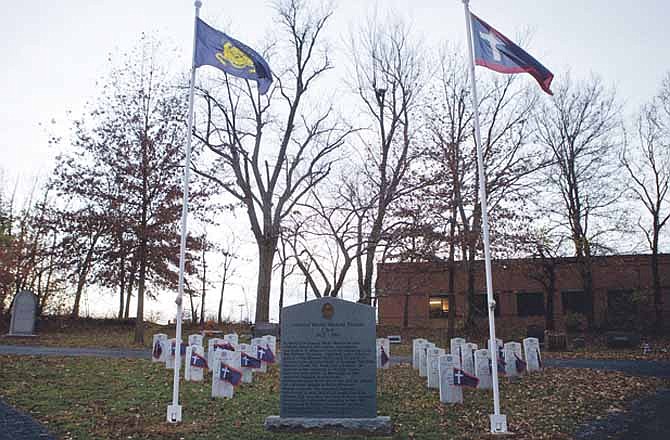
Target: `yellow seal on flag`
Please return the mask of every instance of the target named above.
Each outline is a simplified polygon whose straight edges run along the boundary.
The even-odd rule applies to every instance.
[[[228,41],[224,43],[222,52],[217,52],[215,56],[217,60],[226,66],[230,66],[240,70],[244,70],[251,74],[256,72],[253,60],[243,51]]]

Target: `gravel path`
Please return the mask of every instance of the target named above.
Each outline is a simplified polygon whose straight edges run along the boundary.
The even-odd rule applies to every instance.
[[[40,424],[29,415],[18,410],[8,405],[0,399],[0,440],[55,440],[55,437],[50,434],[44,426]]]

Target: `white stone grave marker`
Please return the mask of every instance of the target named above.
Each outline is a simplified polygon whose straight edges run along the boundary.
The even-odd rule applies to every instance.
[[[536,338],[530,337],[523,340],[523,346],[527,372],[540,371],[542,368],[539,340]]]
[[[473,343],[467,343],[462,346],[463,362],[462,369],[466,372],[472,375],[476,375],[475,365],[474,358],[474,352],[478,349],[478,345]]]
[[[430,388],[439,389],[439,383],[440,379],[439,370],[439,357],[445,354],[445,350],[441,348],[429,348],[427,351],[427,387]]]
[[[196,345],[203,346],[203,342],[204,338],[201,334],[190,334],[188,338],[188,345]]]
[[[242,378],[241,361],[241,354],[239,350],[235,351],[223,350],[218,350],[214,352],[214,365],[212,368],[212,397],[217,398],[232,398],[234,394],[235,385],[225,378],[241,383]]]
[[[419,371],[420,377],[427,377],[427,350],[430,348],[435,348],[435,344],[431,342],[427,342],[422,345],[420,352],[419,367]]]
[[[479,379],[479,383],[477,388],[482,389],[492,389],[492,375],[490,361],[489,350],[480,349],[475,351],[474,355],[475,363],[475,369],[476,375]]]
[[[378,369],[388,369],[390,366],[390,340],[387,338],[376,338],[376,365]]]
[[[452,354],[446,354],[439,357],[439,383],[440,401],[443,403],[463,403],[463,398],[462,387],[454,384],[454,368],[457,368],[458,361],[457,357]]]
[[[168,339],[166,344],[164,344],[165,348],[166,348],[165,352],[165,363],[166,369],[175,369],[175,363],[176,355],[175,357],[176,343],[176,338]],[[185,347],[182,341],[180,345],[180,351],[183,353],[179,360],[183,360],[185,352]]]
[[[168,348],[166,344],[168,339],[168,335],[159,333],[153,335],[152,342],[152,362],[165,362],[166,352]]]
[[[458,338],[452,338],[450,342],[450,353],[455,356],[459,363],[459,369],[462,364],[463,354],[466,342],[465,338],[456,337]]]
[[[204,372],[207,367],[206,359],[204,356],[204,348],[200,345],[190,345],[186,348],[185,359],[185,363],[184,376],[186,381],[204,381]]]
[[[210,367],[211,368],[213,368],[214,363],[214,359],[213,354],[215,350],[214,346],[222,344],[224,342],[223,339],[217,338],[208,338],[208,343],[207,360]]]
[[[239,348],[241,359],[242,382],[245,383],[252,383],[253,379],[253,372],[255,368],[252,364],[257,357],[252,345],[248,344],[239,344]]]
[[[276,343],[277,339],[274,335],[265,335],[261,338],[264,344],[263,348],[271,350],[268,354],[270,359],[271,358],[275,360],[270,363],[276,363],[277,347]]]
[[[425,339],[421,338],[417,338],[412,340],[412,365],[413,369],[418,370],[419,368],[420,350],[420,346],[427,342]]]
[[[230,333],[232,334],[228,334],[224,335],[223,339],[228,342],[232,344],[233,346],[237,346],[239,343],[239,337],[237,333]]]
[[[498,338],[496,338],[498,349],[500,349],[504,347],[503,340]],[[487,341],[487,349],[491,350],[490,349],[491,345],[491,341],[489,338]]]
[[[12,302],[9,335],[14,336],[34,336],[37,307],[38,302],[36,296],[31,291],[23,290],[16,294]]]
[[[525,364],[523,360],[521,344],[517,342],[509,342],[504,344],[505,366],[506,373],[507,377],[518,377],[525,371],[524,367],[521,372],[519,367]]]

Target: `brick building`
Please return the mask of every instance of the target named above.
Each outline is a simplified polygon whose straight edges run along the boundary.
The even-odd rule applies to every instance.
[[[404,327],[424,327],[437,328],[446,327],[449,307],[455,307],[457,322],[462,321],[466,311],[467,273],[463,265],[457,261],[454,272],[454,295],[449,292],[449,272],[447,263],[379,263],[376,285],[378,301],[378,317],[380,325]],[[593,266],[593,308],[596,327],[619,328],[653,322],[653,300],[650,255],[595,256]],[[495,322],[503,327],[523,329],[532,324],[545,325],[546,292],[538,278],[543,270],[538,259],[513,259],[492,261],[493,287],[497,305]],[[584,313],[588,304],[582,289],[580,276],[574,258],[559,259],[555,267],[554,316],[557,328],[563,328],[567,312]],[[487,315],[486,304],[486,288],[483,261],[477,261],[475,269],[475,289],[477,296],[475,314],[485,321]],[[670,319],[670,254],[661,254],[659,258],[661,284],[666,324]]]

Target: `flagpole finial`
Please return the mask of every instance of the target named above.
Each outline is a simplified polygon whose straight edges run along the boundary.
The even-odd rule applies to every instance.
[[[194,5],[196,9],[200,9],[202,5],[202,1],[200,0],[196,0],[194,3]]]

